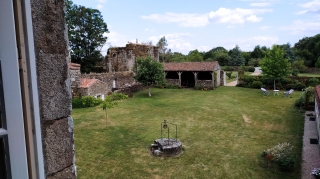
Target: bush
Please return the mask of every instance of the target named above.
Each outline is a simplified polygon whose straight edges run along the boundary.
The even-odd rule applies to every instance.
[[[292,72],[292,76],[298,76],[299,70],[297,69],[293,69]]]
[[[308,80],[308,86],[313,86],[314,87],[318,85],[319,85],[319,80],[316,78],[312,78]]]
[[[301,108],[305,106],[305,95],[303,92],[302,95],[295,101],[294,106],[297,108]]]
[[[300,83],[295,84],[295,85],[294,89],[297,90],[301,90],[307,87],[306,86],[306,85],[302,83],[298,82]]]
[[[226,75],[230,80],[232,76],[232,72],[226,72]]]
[[[292,150],[293,148],[294,147],[290,145],[290,143],[285,142],[280,144],[280,143],[272,148],[263,151],[263,152],[262,156],[267,159],[266,157],[272,158],[271,159],[272,161],[276,163],[281,170],[289,170],[293,168],[295,162]]]
[[[249,83],[251,84],[254,80],[255,82],[255,77],[253,76],[245,76],[243,79],[244,82]]]
[[[255,68],[253,67],[248,67],[248,71],[250,72],[254,72],[255,70]]]
[[[222,68],[224,69],[222,70],[227,71],[234,71],[235,69],[231,66],[226,66]]]
[[[251,85],[252,88],[255,88],[260,89],[262,86],[263,85],[261,81],[253,81]]]
[[[84,97],[76,98],[72,99],[72,107],[75,108],[82,108],[93,107],[98,105],[102,103],[103,102],[102,99],[93,97],[91,96],[86,96]]]

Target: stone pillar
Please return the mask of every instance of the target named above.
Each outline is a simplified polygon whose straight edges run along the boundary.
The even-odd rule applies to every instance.
[[[212,76],[212,87],[214,88],[215,87],[214,82],[215,84],[214,77],[214,72],[215,71],[211,72]]]
[[[70,58],[68,48],[68,36],[65,18],[65,13],[64,0],[35,0],[31,0],[31,8],[32,16],[34,41],[38,87],[41,126],[45,175],[47,179],[60,178],[65,178],[72,179],[76,178],[75,163],[73,129],[73,120],[70,115],[72,110],[71,103],[71,88],[68,63],[70,62]]]
[[[196,87],[197,81],[197,76],[198,72],[193,72],[194,76],[195,84]]]
[[[217,70],[217,83],[216,81],[218,87],[219,85],[220,87],[221,82],[220,84],[220,70]]]
[[[182,72],[177,72],[179,76],[179,85],[181,88],[181,78]]]

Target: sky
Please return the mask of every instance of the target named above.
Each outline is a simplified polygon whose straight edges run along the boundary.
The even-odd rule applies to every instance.
[[[229,50],[238,45],[242,51],[252,51],[256,45],[271,47],[274,44],[283,44],[290,43],[292,46],[304,37],[310,37],[320,33],[320,0],[160,0],[73,0],[74,4],[80,5],[100,10],[104,20],[107,24],[109,32],[105,34],[108,38],[106,45],[102,48],[102,53],[106,53],[109,46],[123,47],[129,42],[147,43],[151,41],[155,46],[161,37],[165,36],[169,47],[172,52],[180,52],[187,55],[191,50],[208,51],[213,48],[221,46]]]

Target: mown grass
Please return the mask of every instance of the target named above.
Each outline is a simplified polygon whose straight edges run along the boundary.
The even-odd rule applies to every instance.
[[[98,107],[73,110],[76,159],[78,178],[82,179],[93,178],[164,178],[222,178],[235,179],[244,178],[261,179],[270,178],[275,179],[300,178],[300,169],[303,127],[303,115],[293,108],[294,101],[300,96],[300,92],[294,92],[292,98],[284,98],[280,96],[274,96],[262,97],[261,90],[231,87],[220,87],[215,90],[207,91],[180,89],[152,89],[152,98],[148,97],[147,91],[141,91],[134,94],[133,98],[120,102],[118,106],[108,111],[108,128],[106,128],[105,113]],[[160,124],[165,119],[178,125],[178,138],[183,144],[183,152],[179,157],[167,158],[152,157],[147,149],[154,140],[160,138]],[[266,164],[261,155],[263,150],[274,146],[279,142],[289,142],[293,145],[296,159],[296,165],[293,172],[280,172],[275,165],[265,169]],[[174,130],[170,127],[171,135],[174,136]]]
[[[320,74],[304,73],[299,73],[298,76],[307,77],[320,77]]]

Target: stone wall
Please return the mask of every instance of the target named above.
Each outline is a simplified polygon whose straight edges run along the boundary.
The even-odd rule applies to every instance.
[[[212,88],[213,87],[212,84],[212,80],[197,80],[195,86],[200,86],[208,88]]]
[[[31,0],[31,8],[33,25],[34,41],[35,49],[39,99],[41,127],[42,134],[44,161],[44,165],[46,178],[66,178],[71,179],[76,178],[75,172],[74,161],[73,121],[70,116],[71,112],[71,88],[68,64],[70,61],[69,57],[68,44],[67,27],[66,29],[64,0]]]
[[[87,78],[94,79],[98,79],[107,84],[107,91],[112,91],[113,85],[113,81],[115,80],[116,89],[117,88],[122,88],[127,84],[134,84],[135,82],[134,78],[133,80],[134,73],[132,72],[117,72],[113,73],[95,73],[85,74],[81,74],[81,78]]]
[[[136,44],[130,43],[123,47],[119,47],[109,48],[107,53],[106,60],[106,71],[109,72],[117,72],[132,71],[134,67],[135,62],[138,57],[145,57],[149,56],[159,61],[159,52],[158,47],[150,45],[142,44]]]
[[[104,95],[106,96],[108,92],[107,88],[107,84],[99,80],[96,81],[96,82],[89,87],[87,88],[80,88],[79,91],[80,95],[83,96],[91,96]]]
[[[180,86],[180,82],[179,79],[166,79],[168,85],[176,86]]]
[[[226,75],[225,71],[220,71],[220,86],[224,86],[226,82]]]

